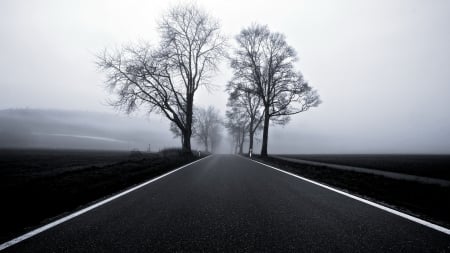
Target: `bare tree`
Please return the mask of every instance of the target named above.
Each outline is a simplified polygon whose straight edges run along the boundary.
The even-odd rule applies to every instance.
[[[240,76],[234,76],[233,81],[229,82],[227,86],[227,89],[229,93],[229,100],[228,104],[234,107],[238,107],[247,114],[248,123],[249,147],[248,153],[253,151],[254,136],[256,132],[261,129],[263,117],[264,116],[263,111],[262,101],[260,97],[253,91],[252,86],[247,80],[243,80]]]
[[[206,109],[200,108],[195,110],[196,114],[195,116],[196,120],[195,129],[196,129],[195,136],[199,143],[203,144],[206,152],[212,151],[217,145],[220,137],[216,135],[220,135],[220,126],[222,123],[218,110],[211,106]]]
[[[304,79],[301,73],[294,70],[294,64],[297,60],[297,55],[294,49],[288,45],[283,34],[270,31],[267,26],[257,25],[253,25],[250,27],[242,30],[236,38],[238,46],[232,59],[231,64],[235,76],[252,85],[251,91],[262,100],[264,118],[262,147],[261,152],[261,156],[267,156],[269,122],[271,121],[277,124],[285,124],[289,121],[290,116],[307,110],[320,104],[320,100],[316,91],[312,89]]]
[[[210,135],[210,140],[211,152],[214,153],[217,149],[217,148],[220,143],[222,139],[222,124],[216,124],[211,128]],[[222,121],[221,123],[223,123]]]
[[[245,141],[245,137],[248,131],[249,125],[249,120],[250,122],[249,116],[243,107],[238,105],[233,102],[233,98],[229,97],[227,105],[229,109],[226,112],[227,122],[226,120],[225,126],[232,137],[235,149],[235,153],[243,153],[243,146]]]
[[[107,73],[106,85],[117,94],[117,99],[111,104],[130,113],[141,106],[145,106],[149,112],[161,113],[171,121],[172,125],[178,128],[182,136],[182,147],[186,152],[191,153],[191,142],[193,118],[194,94],[201,85],[207,86],[211,74],[215,72],[218,62],[225,54],[226,40],[220,33],[220,26],[217,21],[194,5],[180,5],[169,10],[162,18],[159,24],[159,30],[161,39],[160,46],[152,47],[147,44],[141,44],[125,47],[112,53],[105,50],[103,54],[99,56],[98,66]]]

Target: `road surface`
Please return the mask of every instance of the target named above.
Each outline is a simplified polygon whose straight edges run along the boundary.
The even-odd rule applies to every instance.
[[[232,252],[252,251],[263,252],[273,251],[280,252],[450,252],[450,236],[318,186],[238,156],[228,155],[214,155],[186,167],[130,193],[5,249],[5,252],[146,252],[179,251]]]

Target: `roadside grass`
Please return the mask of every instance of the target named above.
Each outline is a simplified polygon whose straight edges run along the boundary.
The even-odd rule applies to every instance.
[[[326,167],[309,165],[292,162],[271,157],[265,158],[258,156],[254,156],[254,159],[284,170],[328,185],[359,196],[382,204],[412,215],[446,227],[450,227],[450,187],[444,187],[442,186],[388,178],[382,176],[349,171],[338,170]]]
[[[118,154],[120,161],[116,161],[114,155],[97,163],[89,164],[89,159],[84,159],[84,152],[78,154],[82,159],[73,166],[68,166],[69,163],[73,165],[71,160],[58,159],[58,163],[54,161],[55,157],[54,151],[42,151],[37,155],[22,161],[0,159],[0,195],[2,202],[2,214],[0,218],[0,241],[3,242],[11,239],[36,227],[47,223],[57,218],[93,202],[181,166],[198,159],[198,157],[184,155],[173,150],[156,154],[151,154],[131,152],[128,156]],[[78,153],[69,151],[61,152],[61,156],[73,156],[75,161]],[[39,169],[29,169],[33,164],[33,158],[39,163]],[[56,167],[49,168],[49,164]]]
[[[289,154],[285,155],[281,154],[279,156],[287,158],[302,159],[308,161],[320,162],[332,164],[342,165],[393,172],[408,174],[413,175],[441,179],[446,180],[450,180],[450,155],[445,155],[404,154],[361,154],[353,155],[349,154],[341,155],[297,155]]]

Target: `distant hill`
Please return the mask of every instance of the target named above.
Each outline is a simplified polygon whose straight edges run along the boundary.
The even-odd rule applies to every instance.
[[[153,150],[156,150],[160,148],[179,145],[179,140],[173,139],[168,129],[168,123],[157,120],[153,121],[141,118],[121,116],[105,113],[62,110],[20,109],[8,109],[4,110],[0,110],[0,148],[45,148],[68,149],[93,149],[116,150],[128,150],[137,148],[145,151],[150,143]]]

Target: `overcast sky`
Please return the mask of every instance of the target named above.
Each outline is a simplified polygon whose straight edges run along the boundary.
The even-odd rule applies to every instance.
[[[297,50],[300,59],[297,66],[312,86],[318,90],[323,102],[319,107],[294,117],[289,125],[284,127],[277,126],[270,129],[269,152],[284,153],[434,153],[450,153],[450,14],[450,1],[417,1],[413,0],[397,1],[319,1],[315,0],[303,1],[241,1],[228,0],[224,1],[196,1],[199,5],[221,21],[223,32],[232,40],[240,29],[254,22],[267,24],[271,30],[284,33],[289,44]],[[0,6],[0,108],[52,108],[117,113],[105,103],[109,95],[103,88],[104,75],[96,69],[94,54],[102,49],[142,40],[157,43],[156,23],[163,11],[179,1],[63,1],[1,0]],[[225,62],[213,82],[219,87],[211,93],[202,90],[195,97],[198,106],[213,105],[224,112],[226,103],[225,84],[230,77],[228,66]],[[161,121],[157,115],[154,120]]]

